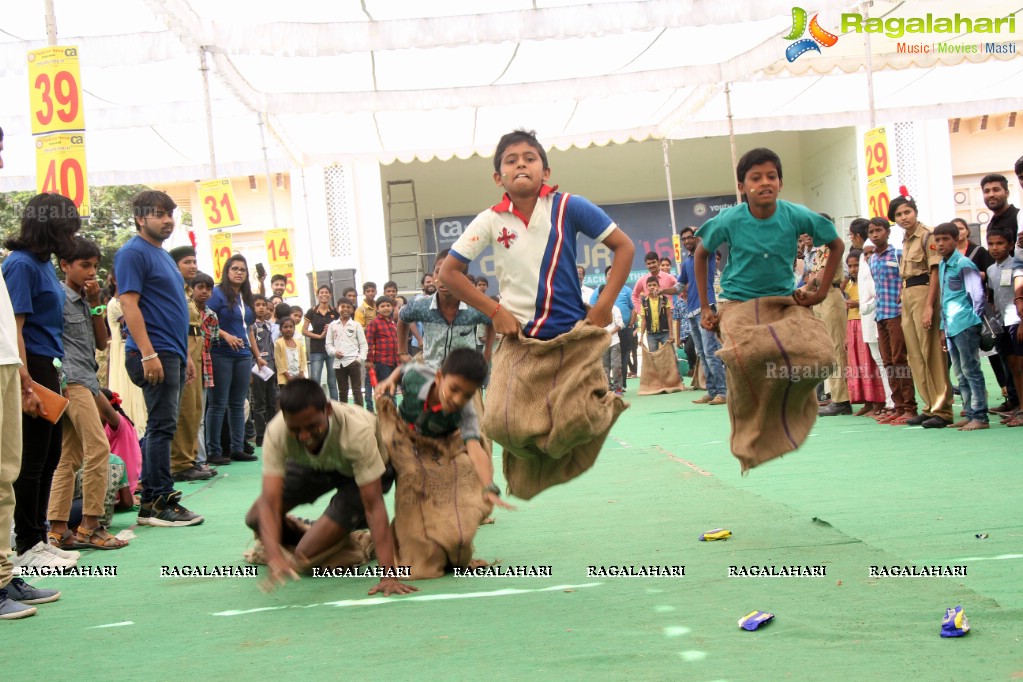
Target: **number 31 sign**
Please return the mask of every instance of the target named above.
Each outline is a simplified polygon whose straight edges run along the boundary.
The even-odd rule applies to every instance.
[[[198,187],[198,193],[207,225],[210,230],[237,226],[241,224],[237,209],[235,197],[230,179],[225,178],[199,182]]]

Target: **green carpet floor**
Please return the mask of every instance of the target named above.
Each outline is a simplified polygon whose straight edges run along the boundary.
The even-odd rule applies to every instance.
[[[480,528],[476,556],[512,565],[551,565],[552,578],[446,578],[416,583],[421,591],[410,597],[369,598],[370,579],[303,579],[266,596],[255,579],[159,578],[160,566],[238,564],[250,538],[241,518],[259,490],[260,465],[235,463],[210,484],[181,485],[187,506],[207,516],[204,526],[179,529],[137,528],[138,537],[123,551],[86,553],[81,564],[118,565],[117,578],[38,578],[34,584],[63,590],[61,601],[40,606],[37,616],[0,625],[4,643],[0,680],[35,680],[60,674],[79,681],[162,675],[201,680],[378,678],[392,680],[548,679],[569,680],[1006,680],[1023,678],[1023,551],[1021,429],[966,433],[880,426],[865,418],[821,418],[803,449],[740,476],[738,462],[729,454],[726,408],[691,405],[698,392],[632,399],[594,468],[576,481],[544,493],[513,512],[497,511],[497,524]],[[729,565],[826,565],[827,576],[817,578],[727,578]],[[966,578],[870,578],[870,565],[967,565]],[[684,578],[588,576],[589,565],[685,565]],[[938,637],[944,609],[962,604],[974,629],[959,640]],[[752,610],[771,611],[777,618],[754,633],[739,629],[736,620]],[[734,532],[726,542],[698,542],[699,534],[721,526]],[[116,518],[115,531],[135,523],[133,514]],[[310,506],[299,512],[313,517],[320,509]]]

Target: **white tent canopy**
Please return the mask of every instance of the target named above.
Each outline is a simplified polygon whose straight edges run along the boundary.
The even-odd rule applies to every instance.
[[[827,29],[839,34],[837,44],[788,62],[783,55],[793,21],[791,0],[736,4],[698,0],[599,1],[582,4],[577,0],[490,0],[484,4],[464,1],[353,0],[289,3],[266,0],[55,0],[59,44],[79,46],[86,122],[89,175],[93,184],[190,180],[211,175],[199,59],[201,45],[208,53],[218,176],[263,172],[258,120],[265,114],[272,170],[359,158],[389,162],[491,153],[499,135],[517,126],[535,127],[544,143],[562,149],[654,138],[685,138],[727,134],[724,84],[729,81],[736,133],[866,124],[867,94],[864,35],[839,31],[841,13],[862,11],[859,2],[820,0],[805,9]],[[1023,109],[1023,19],[1015,34],[871,36],[875,99],[879,120],[965,116]],[[25,51],[46,45],[43,1],[27,0],[4,10],[0,27],[0,124],[5,128],[8,167],[0,177],[0,189],[34,188]],[[892,19],[924,16],[1005,17],[1023,8],[1023,0],[978,2],[876,0],[869,12]],[[899,54],[900,41],[976,43],[982,40],[1017,43],[1013,54]]]

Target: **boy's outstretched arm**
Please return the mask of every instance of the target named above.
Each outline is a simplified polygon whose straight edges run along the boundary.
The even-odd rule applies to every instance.
[[[602,243],[614,253],[611,268],[607,276],[607,280],[604,290],[599,296],[596,303],[592,306],[586,316],[586,320],[595,325],[605,327],[611,322],[612,316],[611,310],[617,297],[628,279],[634,256],[635,248],[632,241],[621,228],[613,230]]]
[[[497,333],[514,336],[521,333],[521,325],[513,315],[480,291],[465,276],[469,265],[450,255],[443,260],[439,276],[441,282],[455,297],[478,310],[492,319],[494,329]]]
[[[829,292],[837,269],[844,260],[845,245],[841,238],[836,238],[827,244],[829,252],[825,265],[818,278],[820,284],[815,291],[810,291],[806,285],[794,292],[793,296],[798,304],[805,307],[810,307],[819,303],[824,300]]]

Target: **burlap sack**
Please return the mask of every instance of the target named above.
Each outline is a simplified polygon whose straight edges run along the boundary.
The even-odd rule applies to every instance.
[[[648,350],[646,344],[641,344],[642,360],[640,375],[640,384],[638,395],[652,395],[664,393],[672,393],[687,390],[678,371],[678,360],[674,346],[669,343],[661,346],[656,352],[652,353]]]
[[[473,558],[473,540],[481,522],[489,512],[490,506],[483,500],[483,487],[469,458],[459,432],[444,438],[430,438],[419,435],[410,430],[391,399],[381,399],[377,404],[378,425],[396,475],[394,518],[392,524],[396,566],[411,566],[411,579],[437,578],[453,567],[468,567]]]
[[[703,390],[707,388],[704,380],[702,363],[697,356],[697,361],[692,369],[693,369],[693,374],[690,386],[692,389]]]
[[[509,494],[528,500],[549,487],[574,479],[592,466],[612,426],[628,404],[611,392],[602,368],[602,356],[610,342],[610,335],[603,329],[580,321],[574,329],[553,339],[544,341],[522,337],[504,337],[495,352],[486,399],[485,433],[503,447],[503,468]]]
[[[337,568],[356,567],[367,564],[375,558],[374,547],[370,532],[364,529],[350,532],[341,543],[308,560],[300,568],[303,573],[311,574],[313,567]],[[263,565],[267,563],[263,543],[257,538],[253,545],[243,553],[243,559],[250,564]],[[286,522],[306,532],[310,526],[306,521],[288,514]],[[282,552],[288,559],[293,557],[295,545],[282,546]]]
[[[807,308],[797,305],[791,297],[766,297],[743,302],[719,302],[722,348],[717,353],[725,364],[728,395],[728,411],[731,423],[731,451],[740,460],[742,472],[796,449],[803,443],[816,420],[818,407],[815,391],[817,384],[834,369],[835,358],[831,341],[823,324]]]

